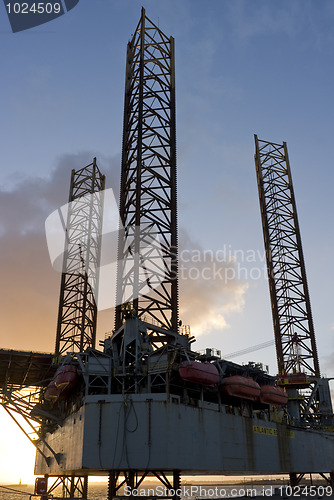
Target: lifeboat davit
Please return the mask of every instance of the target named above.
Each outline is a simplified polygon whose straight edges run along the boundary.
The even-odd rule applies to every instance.
[[[261,389],[258,383],[251,378],[235,375],[223,379],[221,384],[221,388],[223,392],[231,396],[250,400],[254,401],[258,399],[260,395]]]
[[[57,370],[53,379],[49,384],[44,394],[44,399],[51,402],[55,403],[60,397],[64,398],[69,390],[73,388],[76,385],[78,378],[77,368],[73,365],[63,365]]]
[[[261,403],[268,404],[280,407],[286,405],[288,401],[288,396],[286,392],[282,388],[275,386],[266,385],[261,387],[261,390],[259,398]]]
[[[196,361],[183,361],[179,367],[179,372],[180,376],[183,380],[207,386],[212,387],[216,386],[219,380],[219,373],[217,368],[213,364]]]

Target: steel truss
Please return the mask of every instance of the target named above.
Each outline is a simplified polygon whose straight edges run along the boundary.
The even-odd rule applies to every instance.
[[[151,470],[141,471],[134,470],[124,471],[113,470],[109,472],[108,491],[108,500],[116,499],[121,497],[124,498],[124,495],[119,494],[119,489],[126,487],[131,488],[131,491],[136,490],[134,496],[139,496],[142,498],[154,498],[154,495],[150,495],[144,496],[137,493],[145,478],[149,476],[153,476],[165,487],[166,495],[158,495],[162,498],[168,498],[176,500],[180,499],[181,475],[179,470],[170,471],[166,472],[162,471],[149,471]],[[172,481],[168,478],[167,474],[172,475]],[[153,490],[152,486],[150,489]],[[123,480],[120,479],[121,476]]]
[[[320,371],[308,288],[294,193],[286,143],[278,144],[261,140],[255,135],[255,144],[256,148],[255,159],[267,264],[277,356],[279,374],[304,372],[311,376],[320,377]]]
[[[302,473],[298,473],[300,474],[294,473],[290,473],[289,477],[291,486],[294,487],[298,486],[301,482],[307,475],[308,474]],[[327,476],[323,473],[318,473],[325,481],[325,482],[333,488],[334,486],[334,472],[330,472]],[[312,474],[310,474],[310,483],[312,486]]]
[[[175,500],[179,500],[180,496],[181,478],[181,473],[177,470],[165,472],[163,471],[153,471],[147,470],[143,471],[131,470],[127,471],[111,470],[108,476],[108,491],[107,496],[108,500],[120,498],[124,498],[124,494],[120,494],[120,490],[127,487],[137,491],[133,495],[135,496],[139,488],[143,486],[143,482],[148,476],[156,478],[165,487],[166,495],[158,495],[162,498],[169,498]],[[47,488],[47,493],[42,495],[36,493],[30,497],[35,496],[44,500],[50,499],[57,500],[87,500],[88,496],[88,475],[82,476],[71,474],[73,475],[60,475],[56,477],[49,477],[55,481]],[[140,495],[141,498],[153,498],[153,495],[146,496]],[[61,496],[59,496],[59,488],[61,488]],[[46,481],[50,478],[45,475]],[[131,494],[129,498],[134,498]],[[172,476],[169,479],[168,475]],[[150,487],[151,491],[154,488]]]
[[[52,365],[52,355],[37,353],[18,351],[2,351],[0,363],[1,378],[0,383],[0,404],[44,458],[48,462],[49,458],[42,451],[42,444],[44,444],[58,462],[59,457],[47,443],[44,439],[45,433],[61,423],[60,415],[50,412],[48,407],[43,408],[40,404],[43,392],[54,373],[55,369]],[[46,378],[40,379],[41,375]]]
[[[169,377],[177,352],[187,350],[193,339],[186,335],[182,335],[145,322],[135,317],[128,317],[119,330],[104,341],[105,353],[112,357],[113,374],[112,387],[115,392],[128,393],[138,393],[145,387],[148,392],[156,386],[163,388],[161,392],[168,391]]]
[[[41,387],[27,387],[13,388],[0,388],[0,397],[1,405],[29,440],[36,448],[39,453],[43,456],[47,463],[49,463],[49,457],[45,455],[41,449],[43,443],[59,463],[59,457],[44,439],[45,433],[53,427],[61,424],[61,419],[46,410],[41,410],[36,413],[36,408],[39,404],[41,395]]]
[[[176,167],[175,104],[174,39],[167,37],[146,15],[142,8],[141,19],[127,48],[126,78],[120,202],[120,214],[122,226],[119,236],[117,282],[117,303],[115,321],[116,331],[122,324],[125,303],[141,318],[146,317],[148,322],[176,332],[178,328],[178,280],[177,245]]]
[[[82,476],[73,474],[71,475],[62,475],[55,477],[51,477],[54,481],[47,489],[46,493],[41,495],[36,492],[35,491],[35,495],[31,495],[31,498],[35,496],[43,500],[51,499],[54,500],[88,500],[88,475]],[[46,474],[46,483],[49,478]],[[59,491],[61,487],[61,495]]]
[[[62,355],[68,351],[77,352],[82,352],[90,347],[95,347],[97,314],[96,297],[98,289],[98,274],[100,254],[100,243],[102,224],[103,199],[105,183],[105,177],[101,174],[94,158],[93,163],[79,170],[72,170],[69,200],[67,212],[67,223],[63,222],[66,229],[65,248],[61,284],[55,354]]]

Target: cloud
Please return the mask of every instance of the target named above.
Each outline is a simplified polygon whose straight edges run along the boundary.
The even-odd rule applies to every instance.
[[[224,257],[217,252],[206,250],[190,239],[186,231],[182,230],[180,236],[179,284],[180,288],[180,317],[184,324],[190,324],[192,335],[198,336],[229,328],[228,318],[232,314],[242,311],[245,301],[245,293],[248,287],[248,282],[236,280],[235,261]]]
[[[321,368],[322,376],[333,377],[334,377],[334,351],[332,351],[326,355],[322,355],[322,364]]]
[[[0,333],[0,348],[7,348],[38,351],[48,351],[53,350],[55,339],[58,297],[59,291],[59,275],[51,271],[44,235],[31,231],[26,234],[16,234],[6,235],[1,238],[1,245],[0,266],[2,278],[2,285],[0,293],[0,297],[2,308],[2,317]]]
[[[82,153],[75,155],[64,155],[58,159],[56,167],[48,178],[20,177],[15,185],[9,190],[0,192],[0,208],[5,215],[2,219],[0,229],[0,266],[2,278],[0,297],[3,312],[0,330],[0,348],[6,348],[42,351],[53,351],[55,341],[60,283],[60,274],[54,271],[49,258],[44,230],[44,223],[49,214],[68,201],[69,186],[71,170],[81,168],[92,161],[93,153]],[[231,260],[223,260],[213,253],[207,251],[190,239],[185,230],[180,231],[180,316],[184,324],[191,324],[192,333],[198,336],[203,334],[228,328],[229,316],[242,310],[244,305],[244,296],[248,286],[246,282],[234,279],[230,274],[236,264]],[[97,159],[99,167],[107,174],[107,184],[112,186],[117,196],[118,190],[117,185],[119,177],[119,157]],[[103,333],[112,330],[114,324],[113,309],[100,312],[98,317],[99,338],[103,338]],[[115,290],[111,289],[110,293],[114,296]]]
[[[48,178],[20,177],[17,183],[9,190],[0,192],[0,208],[3,215],[0,227],[0,265],[2,286],[0,292],[0,298],[2,310],[2,319],[0,329],[0,348],[5,348],[42,351],[54,351],[60,284],[60,274],[53,270],[49,258],[44,230],[45,220],[50,213],[68,201],[71,170],[81,168],[92,162],[94,154],[88,152],[75,155],[64,155],[58,159],[56,167]],[[119,157],[96,159],[102,172],[108,172],[109,184],[119,176]]]

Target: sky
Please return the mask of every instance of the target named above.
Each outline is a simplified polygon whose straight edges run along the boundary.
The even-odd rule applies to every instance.
[[[94,156],[117,196],[119,188],[126,45],[138,22],[143,4],[150,19],[175,38],[176,68],[178,203],[181,267],[184,273],[180,285],[180,317],[196,337],[195,349],[214,347],[227,354],[273,340],[273,333],[254,160],[254,133],[261,139],[280,143],[287,142],[297,205],[322,374],[334,377],[334,332],[333,291],[334,269],[331,252],[334,246],[332,188],[334,179],[332,153],[334,110],[333,98],[334,6],[332,0],[145,0],[80,0],[77,6],[65,15],[46,24],[17,33],[12,33],[4,5],[0,3],[0,54],[2,67],[0,85],[0,159],[0,246],[1,298],[0,348],[53,352],[54,348],[59,294],[60,275],[52,269],[47,250],[44,223],[49,214],[67,202],[71,170],[90,164]],[[0,482],[32,481],[33,476],[33,449],[24,436],[17,435],[4,411],[0,409],[1,428],[9,431],[0,435]],[[275,350],[272,346],[232,359],[238,362],[263,362],[276,374]],[[113,310],[107,309],[99,313],[98,339],[113,328]],[[27,455],[19,465],[13,444],[17,442]]]

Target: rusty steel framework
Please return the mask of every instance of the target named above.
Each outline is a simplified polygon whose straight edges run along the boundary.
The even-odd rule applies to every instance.
[[[142,8],[141,18],[132,38],[128,43],[127,52],[123,137],[120,201],[120,216],[123,227],[119,232],[117,286],[117,302],[115,320],[116,329],[122,327],[125,305],[139,317],[155,325],[177,332],[178,326],[177,214],[176,191],[175,92],[174,41],[172,37],[168,38],[146,15]]]
[[[47,487],[47,492],[44,498],[52,498],[64,500],[69,499],[69,500],[78,499],[86,500],[88,497],[88,475],[82,476],[73,474],[71,475],[63,475],[53,478],[53,483]],[[61,497],[58,496],[61,491]],[[41,500],[44,499],[42,495]]]
[[[151,470],[142,471],[132,470],[126,471],[113,470],[109,472],[108,481],[108,500],[119,498],[118,491],[125,486],[138,491],[145,478],[151,475],[158,481],[160,488],[162,484],[165,488],[165,494],[164,499],[178,500],[181,496],[176,492],[180,491],[181,483],[181,476],[180,471],[177,470],[169,471],[170,477],[169,479],[163,471],[149,471]]]
[[[261,140],[255,134],[255,160],[267,264],[278,365],[279,374],[304,372],[311,376],[320,377],[320,371],[308,288],[295,200],[288,155],[286,143],[278,144]]]
[[[97,314],[96,297],[98,290],[98,272],[101,246],[100,244],[102,224],[102,217],[105,176],[100,173],[95,157],[92,163],[81,169],[72,171],[69,199],[67,207],[67,222],[63,222],[66,235],[60,294],[55,351],[56,355],[62,355],[69,351],[76,352],[82,352],[90,347],[95,348]]]

